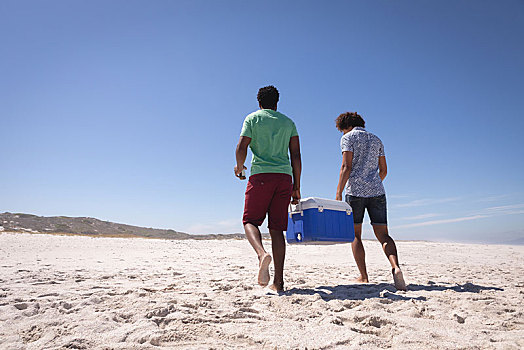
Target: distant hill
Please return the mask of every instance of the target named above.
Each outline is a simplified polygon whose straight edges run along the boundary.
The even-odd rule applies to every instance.
[[[218,234],[196,235],[170,230],[140,227],[100,220],[95,218],[87,217],[67,217],[63,216],[49,217],[38,216],[30,214],[16,213],[0,213],[0,231],[61,234],[80,235],[107,237],[133,237],[154,238],[179,240],[190,239],[244,239],[244,234]]]

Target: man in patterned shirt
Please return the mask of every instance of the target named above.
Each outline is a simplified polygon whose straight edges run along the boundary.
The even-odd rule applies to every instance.
[[[365,261],[365,252],[361,237],[363,217],[366,208],[375,234],[381,245],[391,265],[395,287],[399,290],[406,290],[406,286],[399,266],[395,242],[388,233],[386,199],[384,187],[382,183],[387,173],[387,167],[383,144],[377,136],[364,129],[365,123],[361,116],[354,112],[347,112],[340,115],[336,120],[336,127],[344,134],[341,139],[340,144],[342,152],[342,163],[336,196],[336,200],[342,200],[342,192],[347,183],[346,194],[346,201],[352,206],[354,221],[355,239],[352,243],[353,254],[361,276],[355,281],[368,284],[368,276]]]

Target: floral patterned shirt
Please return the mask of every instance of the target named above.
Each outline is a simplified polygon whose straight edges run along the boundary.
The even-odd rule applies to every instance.
[[[346,194],[358,197],[374,197],[386,194],[379,174],[379,156],[385,156],[383,143],[377,136],[367,131],[362,127],[354,127],[351,131],[343,135],[340,142],[342,152],[349,151],[353,152],[352,168],[346,188]]]

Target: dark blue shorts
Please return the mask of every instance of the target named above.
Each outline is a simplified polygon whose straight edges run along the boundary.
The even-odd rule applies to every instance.
[[[349,195],[346,195],[346,200],[350,205],[353,211],[353,218],[355,224],[362,224],[364,216],[365,209],[367,209],[368,214],[370,218],[372,225],[387,225],[387,215],[386,196],[384,195],[379,196],[375,197],[357,197]]]

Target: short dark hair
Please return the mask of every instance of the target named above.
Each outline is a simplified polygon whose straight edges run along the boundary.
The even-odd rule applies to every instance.
[[[279,92],[274,86],[271,85],[260,88],[257,95],[257,99],[259,103],[260,106],[264,109],[271,109],[276,108],[277,104],[279,100]]]
[[[361,116],[356,112],[347,112],[340,114],[336,119],[336,125],[337,129],[341,131],[346,130],[352,127],[365,127],[365,122]]]

